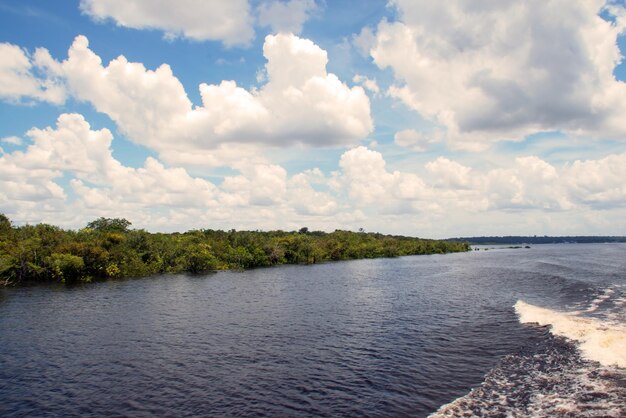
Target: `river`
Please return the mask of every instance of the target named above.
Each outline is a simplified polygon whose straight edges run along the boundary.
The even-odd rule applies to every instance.
[[[453,254],[339,262],[309,266],[286,266],[238,272],[220,272],[197,276],[173,275],[95,283],[75,287],[43,286],[0,289],[0,416],[418,416],[503,416],[625,416],[626,391],[626,244],[563,244],[514,249],[502,248]]]

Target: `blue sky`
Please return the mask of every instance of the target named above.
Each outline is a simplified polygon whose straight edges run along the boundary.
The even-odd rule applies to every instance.
[[[152,2],[146,0],[0,1],[0,210],[18,224],[44,222],[77,229],[98,216],[125,217],[137,227],[168,232],[193,228],[280,229],[358,229],[429,237],[504,234],[626,234],[626,117],[626,66],[621,63],[626,17],[623,1],[576,0],[480,2],[378,1],[261,0]]]

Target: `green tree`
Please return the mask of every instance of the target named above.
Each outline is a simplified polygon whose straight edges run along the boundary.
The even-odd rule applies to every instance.
[[[2,239],[2,237],[8,237],[8,236],[12,231],[12,227],[11,222],[7,216],[1,213],[0,214],[0,239]]]
[[[211,252],[210,246],[203,244],[192,244],[187,248],[186,263],[186,270],[192,273],[199,273],[204,271],[216,269],[217,264],[217,260]]]
[[[102,232],[122,232],[120,233],[128,232],[128,229],[131,224],[131,222],[123,218],[109,218],[101,217],[87,224],[87,228],[97,231]]]
[[[0,258],[0,270],[6,284],[15,283],[21,283],[25,281],[41,279],[45,276],[46,269],[40,264],[41,244],[41,240],[36,237],[25,237],[13,245],[5,247],[6,252]]]
[[[240,269],[244,269],[249,268],[253,266],[253,255],[249,252],[247,248],[242,246],[239,246],[231,249],[228,255],[228,260],[230,265],[235,268]]]
[[[51,271],[52,277],[65,283],[73,283],[79,281],[88,281],[84,275],[83,276],[85,264],[82,257],[64,253],[53,253],[51,256],[47,257],[46,262]]]
[[[79,231],[68,231],[48,224],[29,225],[14,227],[5,215],[0,214],[0,284],[8,285],[31,281],[45,281],[56,280],[68,283],[89,281],[95,279],[130,277],[166,272],[176,273],[186,271],[195,273],[215,269],[243,269],[287,263],[308,264],[329,260],[468,251],[468,243],[449,242],[379,234],[336,230],[331,234],[320,231],[310,231],[305,227],[293,232],[276,231],[196,230],[184,233],[154,234],[141,230],[129,230],[131,223],[123,218],[98,218]]]

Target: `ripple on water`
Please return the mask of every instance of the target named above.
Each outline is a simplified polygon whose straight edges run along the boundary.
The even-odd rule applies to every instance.
[[[616,416],[624,411],[618,401],[624,397],[619,371],[584,359],[571,343],[536,325],[521,325],[512,307],[518,299],[559,312],[573,307],[588,319],[623,321],[624,287],[605,292],[608,282],[623,280],[626,262],[621,255],[626,247],[550,246],[540,248],[336,263],[313,266],[292,266],[235,273],[224,272],[203,277],[168,276],[100,283],[72,288],[42,287],[0,290],[0,416],[206,416],[424,416],[458,397],[439,414],[466,413],[487,416],[511,410],[527,416],[556,413]]]

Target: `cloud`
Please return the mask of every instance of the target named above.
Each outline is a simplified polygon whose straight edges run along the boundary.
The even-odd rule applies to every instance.
[[[337,203],[326,193],[314,190],[310,182],[324,182],[325,178],[319,170],[311,170],[289,178],[284,168],[273,164],[252,164],[241,168],[241,174],[225,177],[220,186],[200,177],[193,177],[182,167],[168,167],[156,158],[148,157],[140,168],[126,167],[113,157],[112,148],[113,134],[107,129],[93,130],[81,114],[61,114],[55,127],[33,128],[26,133],[32,142],[26,149],[0,155],[0,208],[19,222],[38,222],[45,221],[77,228],[97,216],[127,217],[137,226],[147,226],[151,228],[180,229],[214,226],[218,223],[229,229],[235,226],[247,225],[253,228],[274,226],[284,228],[287,224],[296,226],[304,216],[311,225],[327,225],[331,227],[342,227],[341,223],[329,218],[315,221],[319,216],[329,216],[337,210]]]
[[[456,162],[443,157],[438,157],[437,159],[426,164],[425,167],[432,177],[430,177],[432,184],[438,187],[450,189],[470,189],[475,183],[473,176],[472,169]]]
[[[265,2],[260,4],[257,9],[258,18],[257,19],[259,25],[271,27],[273,32],[288,32],[296,34],[300,33],[304,24],[319,8],[314,0],[295,0],[283,1],[273,0],[275,1]]]
[[[364,75],[356,74],[353,78],[353,82],[361,84],[361,85],[371,92],[377,97],[380,93],[380,89],[375,79],[370,79]]]
[[[399,146],[413,150],[417,152],[421,152],[425,151],[433,144],[441,141],[443,137],[443,133],[439,130],[435,130],[430,133],[419,132],[413,129],[406,129],[396,133],[394,136],[394,143]]]
[[[339,164],[342,170],[343,181],[351,199],[361,208],[374,204],[383,211],[400,212],[406,211],[413,212],[424,203],[428,203],[432,198],[430,190],[418,176],[412,173],[405,173],[397,171],[389,172],[386,168],[386,163],[381,153],[367,149],[366,147],[360,146],[344,153],[341,157]]]
[[[517,210],[526,209],[561,210],[571,209],[573,206],[569,199],[569,193],[565,186],[567,182],[567,177],[560,173],[555,167],[535,156],[517,157],[510,168],[500,168],[491,170],[483,175],[481,191],[488,201],[488,208],[494,210]]]
[[[381,69],[391,68],[397,83],[388,90],[388,94],[399,99],[409,107],[446,128],[448,140],[453,147],[478,150],[495,141],[506,139],[519,140],[534,132],[560,130],[575,134],[622,138],[626,132],[626,121],[622,116],[626,110],[626,84],[614,78],[613,70],[621,59],[616,40],[625,28],[626,20],[618,16],[613,22],[603,20],[597,13],[623,14],[623,9],[616,5],[606,8],[603,0],[567,0],[519,2],[467,2],[459,0],[436,4],[425,0],[397,0],[392,3],[398,8],[400,19],[395,22],[382,21],[377,28],[375,40],[369,49],[374,61]]]
[[[32,56],[18,46],[7,43],[0,43],[0,99],[16,103],[32,100],[48,102],[55,104],[63,104],[66,98],[65,90],[61,82],[51,73],[49,55],[46,50],[40,49]]]
[[[241,45],[248,45],[254,37],[253,19],[250,13],[250,7],[247,0],[231,0],[227,1],[211,0],[179,0],[174,2],[159,0],[81,0],[80,5],[81,11],[97,21],[102,21],[110,18],[115,21],[116,25],[136,29],[156,29],[164,32],[166,38],[183,37],[199,41],[211,40],[222,41],[226,46]]]
[[[382,154],[363,147],[356,147],[344,153],[339,162],[341,170],[334,178],[338,185],[335,190],[346,190],[353,204],[360,209],[375,208],[378,214],[400,213],[417,214],[429,211],[440,215],[460,210],[476,213],[545,211],[554,212],[593,210],[605,210],[626,205],[626,188],[622,180],[626,174],[626,153],[612,155],[596,160],[579,161],[559,167],[554,166],[536,156],[517,157],[511,161],[505,161],[501,167],[481,170],[466,166],[441,156],[425,165],[428,177],[420,177],[414,173],[388,170]]]
[[[371,52],[371,48],[375,45],[376,41],[376,36],[374,32],[370,27],[366,26],[367,27],[363,27],[359,34],[352,35],[352,43],[356,48],[360,55],[364,57],[369,57]]]
[[[318,169],[310,170],[296,174],[289,178],[284,168],[273,164],[256,164],[256,165],[243,168],[241,175],[225,177],[220,189],[229,194],[222,197],[222,201],[232,206],[240,208],[246,208],[252,205],[263,207],[270,207],[281,212],[295,211],[295,215],[303,215],[308,217],[327,216],[337,213],[339,207],[335,199],[327,193],[315,190],[311,182],[322,183],[328,181]]]
[[[339,204],[336,199],[328,193],[316,190],[311,183],[316,183],[326,185],[328,179],[326,179],[319,169],[313,169],[292,176],[288,183],[288,196],[290,204],[298,214],[310,216],[330,216],[338,214],[340,210]]]
[[[626,184],[623,179],[626,178],[626,153],[610,155],[601,159],[584,161],[578,160],[568,166],[563,170],[566,175],[568,188],[571,190],[572,200],[578,203],[601,207],[605,207],[618,206],[622,207],[626,206]]]
[[[184,168],[169,166],[150,156],[140,168],[126,167],[112,156],[113,135],[106,129],[94,130],[80,114],[62,114],[54,127],[28,130],[29,145],[24,149],[0,155],[0,208],[18,222],[48,222],[77,228],[97,216],[127,217],[135,226],[161,230],[177,230],[202,227],[221,228],[296,229],[304,225],[325,229],[365,227],[369,230],[435,236],[463,233],[528,233],[529,228],[545,228],[556,233],[590,231],[609,233],[626,225],[623,221],[623,210],[626,204],[626,153],[610,155],[596,160],[576,161],[556,167],[534,155],[501,161],[498,167],[483,169],[468,166],[444,157],[439,157],[425,164],[422,173],[389,169],[382,154],[362,146],[346,150],[338,161],[338,170],[327,177],[318,168],[290,175],[282,166],[268,163],[254,163],[240,169],[239,174],[226,176],[220,184],[190,175]]]
[[[242,206],[252,205],[267,206],[275,205],[284,199],[286,192],[286,188],[287,174],[284,168],[277,165],[265,165],[260,164],[243,168],[243,174],[236,176],[231,176],[225,177],[222,188],[227,191],[234,194],[237,198],[236,204]]]
[[[22,144],[22,139],[16,136],[8,136],[10,137],[6,137],[0,138],[0,142],[13,145],[18,145],[18,146]]]
[[[217,203],[217,189],[213,184],[205,180],[190,177],[183,168],[167,168],[153,158],[147,158],[144,167],[136,169],[124,166],[111,155],[112,133],[106,129],[94,131],[80,114],[62,114],[58,119],[56,127],[43,129],[32,128],[27,134],[33,142],[23,151],[18,151],[0,156],[0,184],[3,191],[2,206],[9,202],[21,203],[16,206],[23,209],[26,203],[27,211],[31,204],[56,207],[58,212],[67,211],[68,207],[78,204],[84,209],[83,216],[93,213],[112,213],[116,211],[131,212],[156,206],[179,207],[210,207]],[[74,203],[67,202],[67,193],[56,181],[68,174],[72,189],[78,200]]]
[[[328,59],[325,51],[311,41],[289,34],[266,36],[263,51],[268,63],[265,68],[269,81],[259,89],[245,90],[232,81],[223,81],[219,84],[200,84],[201,106],[193,106],[182,85],[166,63],[154,70],[148,70],[142,64],[129,62],[122,56],[112,60],[105,68],[99,56],[89,49],[87,37],[77,36],[68,53],[68,59],[59,64],[59,75],[64,77],[73,97],[91,103],[97,110],[108,115],[130,140],[155,149],[166,162],[189,163],[191,159],[219,163],[220,150],[232,148],[234,144],[287,146],[298,143],[313,146],[332,146],[353,144],[368,135],[373,129],[369,99],[361,87],[349,87],[326,69]]]

